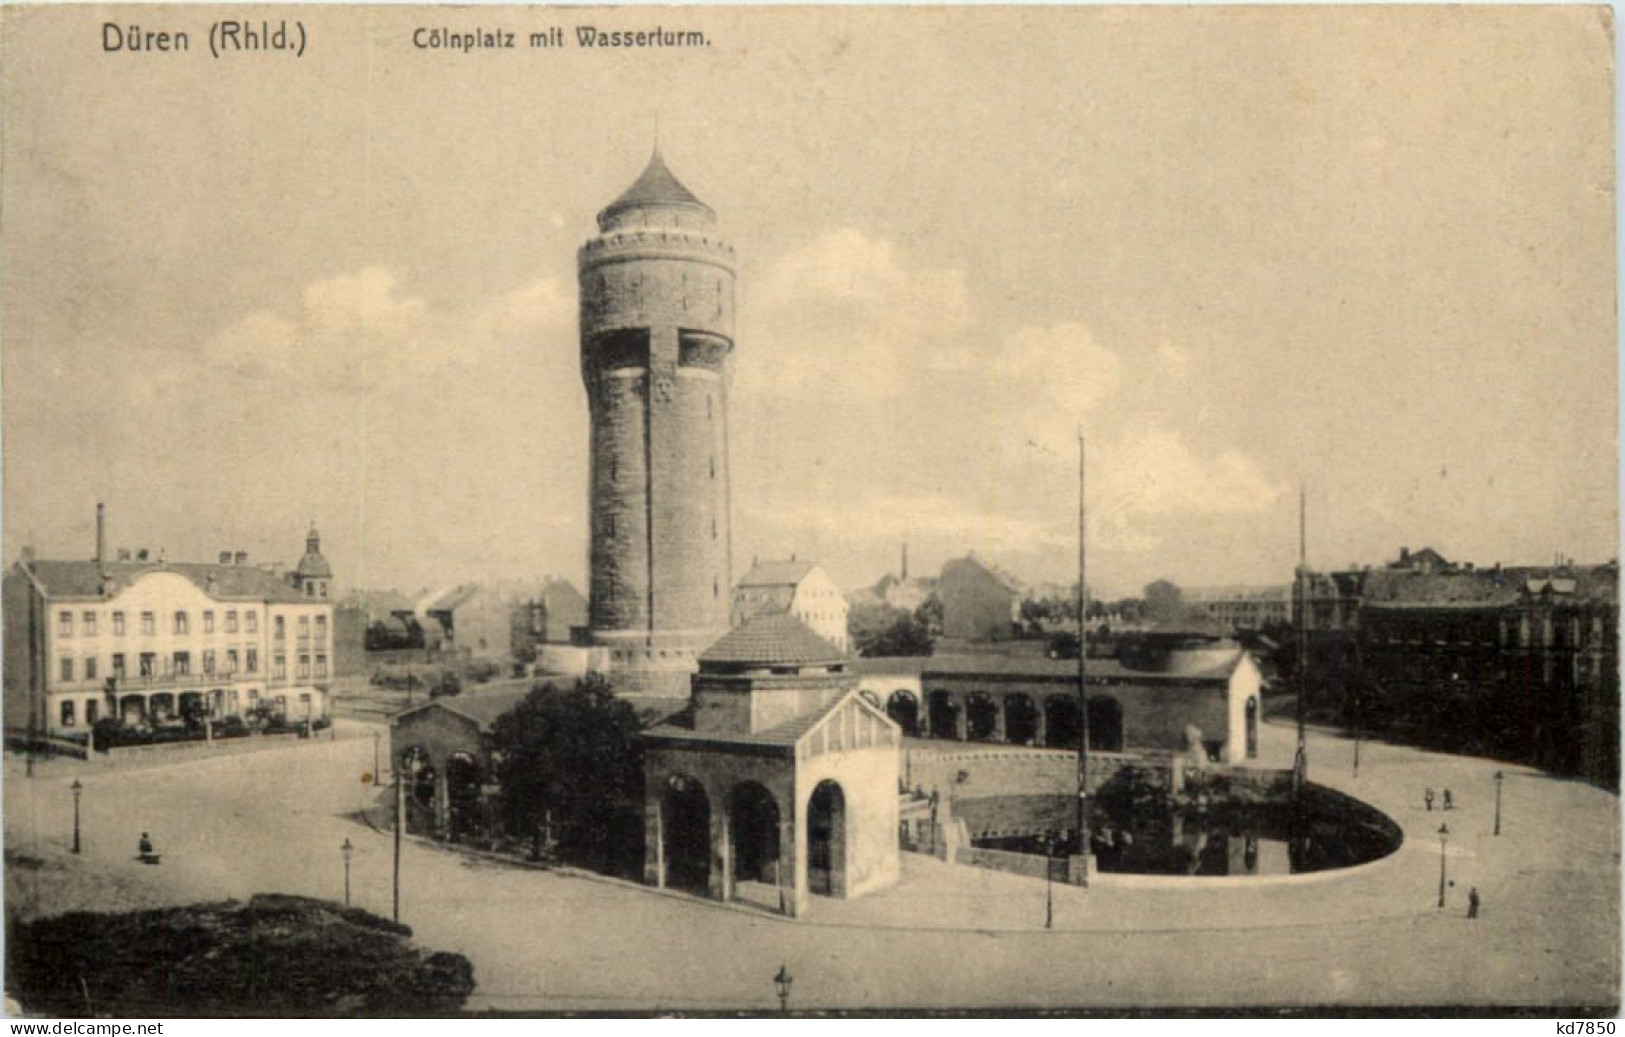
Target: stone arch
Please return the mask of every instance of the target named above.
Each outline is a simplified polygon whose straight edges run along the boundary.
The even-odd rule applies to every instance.
[[[118,715],[121,722],[127,724],[138,724],[144,721],[147,715],[145,697],[138,694],[127,694],[118,699]]]
[[[817,785],[809,799],[806,815],[808,858],[808,890],[814,894],[845,898],[847,887],[848,820],[844,792],[839,783],[833,780],[824,780]]]
[[[1005,696],[1003,701],[1005,741],[1015,745],[1037,745],[1038,725],[1038,716],[1036,706],[1028,695],[1020,693],[1013,693]]]
[[[1247,700],[1245,706],[1245,753],[1247,759],[1256,759],[1258,755],[1258,722],[1259,704],[1256,696],[1250,696]]]
[[[950,692],[940,690],[931,692],[928,697],[928,733],[931,738],[959,739],[958,730],[959,706]]]
[[[175,718],[175,698],[172,692],[159,692],[151,695],[148,702],[148,709],[150,717],[154,722]]]
[[[918,701],[912,692],[907,689],[898,689],[890,695],[885,708],[887,715],[901,728],[904,735],[910,737],[917,737],[920,733],[919,728],[920,710]]]
[[[734,876],[735,882],[754,882],[777,884],[779,880],[778,867],[781,853],[780,836],[780,810],[775,798],[766,787],[755,781],[746,781],[735,786],[729,796],[728,811]]]
[[[702,783],[691,777],[679,774],[668,777],[661,799],[661,833],[665,873],[662,885],[704,894],[709,894],[711,857],[710,830],[710,802]]]
[[[970,693],[967,697],[965,709],[967,741],[989,742],[997,740],[998,734],[999,706],[992,696],[984,692],[979,691]]]
[[[1124,744],[1123,710],[1120,701],[1109,695],[1093,695],[1088,699],[1089,749],[1104,751],[1122,751]]]
[[[481,792],[482,773],[480,766],[473,756],[465,752],[453,752],[445,761],[447,824],[447,835],[453,841],[459,841],[480,834],[483,827],[481,812]]]
[[[189,723],[196,721],[200,724],[202,717],[208,712],[204,694],[196,691],[181,692],[178,699],[178,715]]]
[[[1045,699],[1046,743],[1049,747],[1076,750],[1082,733],[1082,717],[1076,697],[1071,695],[1051,695]]]

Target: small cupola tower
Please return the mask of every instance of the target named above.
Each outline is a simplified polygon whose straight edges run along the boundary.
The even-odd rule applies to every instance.
[[[306,539],[306,549],[294,573],[296,583],[303,597],[313,599],[327,599],[330,593],[329,586],[332,576],[332,569],[320,551],[320,535],[313,520]]]

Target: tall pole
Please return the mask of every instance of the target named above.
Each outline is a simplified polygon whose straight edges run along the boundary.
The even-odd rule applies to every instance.
[[[1439,830],[1440,842],[1440,875],[1438,901],[1438,908],[1444,908],[1446,901],[1446,846],[1448,834],[1448,826],[1442,823]]]
[[[393,844],[393,920],[398,923],[400,919],[400,878],[402,837],[405,821],[405,790],[400,767],[392,765],[396,795],[396,820]]]
[[[1497,771],[1495,775],[1496,787],[1496,799],[1494,829],[1494,835],[1498,837],[1501,833],[1502,799],[1502,785],[1505,774],[1501,771]]]
[[[71,787],[73,799],[73,827],[72,854],[81,854],[80,815],[80,800],[82,789],[80,781],[76,778]],[[1497,835],[1499,826],[1499,808],[1498,806],[1497,821]]]
[[[1293,770],[1293,792],[1298,793],[1305,782],[1307,765],[1305,721],[1305,695],[1309,662],[1309,646],[1308,629],[1311,612],[1310,608],[1306,551],[1306,491],[1300,484],[1300,554],[1298,580],[1300,613],[1298,628],[1299,653],[1296,695],[1296,747]]]
[[[1085,481],[1086,459],[1085,439],[1080,426],[1078,432],[1078,588],[1076,597],[1079,628],[1077,660],[1078,702],[1080,713],[1080,728],[1077,763],[1077,831],[1078,853],[1082,857],[1088,853],[1088,790],[1087,779],[1089,728],[1086,675],[1087,665],[1087,627],[1086,616],[1088,600],[1086,585],[1086,502]]]

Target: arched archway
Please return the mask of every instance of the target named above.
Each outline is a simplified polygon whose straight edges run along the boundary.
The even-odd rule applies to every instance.
[[[1028,695],[1016,693],[1005,696],[1003,704],[1005,725],[1005,741],[1014,745],[1029,745],[1036,744],[1037,734],[1037,711],[1032,699]]]
[[[1246,759],[1256,759],[1258,754],[1258,701],[1256,697],[1249,697],[1245,706],[1245,735]]]
[[[847,818],[843,791],[838,783],[832,780],[824,780],[814,789],[807,810],[808,888],[812,893],[837,897],[846,897]]]
[[[433,830],[434,822],[436,772],[427,749],[419,745],[411,745],[400,754],[399,768],[406,790],[406,810],[407,832],[428,832]]]
[[[175,699],[173,693],[167,692],[160,692],[150,696],[148,707],[151,720],[157,722],[172,719],[175,715]]]
[[[189,692],[181,692],[178,699],[179,716],[190,725],[201,725],[201,721],[207,710],[204,694],[200,692]]]
[[[780,854],[780,810],[770,790],[756,782],[750,781],[735,786],[729,798],[729,816],[735,882],[779,883],[778,864]]]
[[[985,742],[997,740],[998,705],[991,696],[983,692],[972,692],[966,699],[966,723],[968,740]]]
[[[447,836],[453,841],[460,841],[481,834],[482,822],[480,807],[481,772],[478,763],[468,753],[458,752],[448,757],[445,763],[447,800]]]
[[[913,694],[906,689],[898,689],[891,694],[886,705],[887,715],[902,729],[904,736],[915,737],[919,736],[919,703]]]
[[[952,694],[946,691],[933,691],[928,698],[928,725],[930,738],[958,740],[958,719],[959,707]]]
[[[1082,716],[1076,697],[1068,695],[1052,695],[1045,699],[1046,731],[1046,743],[1050,748],[1077,749],[1082,731]]]
[[[661,831],[665,866],[664,886],[705,894],[709,892],[710,866],[710,803],[703,787],[696,779],[682,775],[675,775],[668,779],[662,797]]]
[[[144,697],[136,694],[126,695],[119,699],[119,717],[122,723],[129,725],[135,725],[144,722],[146,718],[146,706]]]
[[[1089,749],[1104,751],[1122,751],[1124,743],[1122,706],[1116,699],[1108,695],[1094,695],[1088,699]]]

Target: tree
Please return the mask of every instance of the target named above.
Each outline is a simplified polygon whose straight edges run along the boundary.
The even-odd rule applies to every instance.
[[[882,604],[862,604],[854,606],[849,612],[848,624],[850,642],[858,655],[866,657],[889,656],[923,656],[932,654],[933,644],[930,623],[933,599],[929,599],[912,613]]]
[[[1184,603],[1181,589],[1169,580],[1158,580],[1144,587],[1145,610],[1147,617],[1153,622],[1173,622],[1178,620],[1184,615]]]
[[[495,722],[492,739],[499,759],[495,769],[500,788],[498,808],[510,833],[530,835],[538,847],[542,826],[551,823],[562,854],[596,867],[617,866],[634,859],[642,827],[643,780],[638,717],[630,704],[614,696],[606,680],[592,673],[564,691],[549,683],[534,688],[521,702]]]

